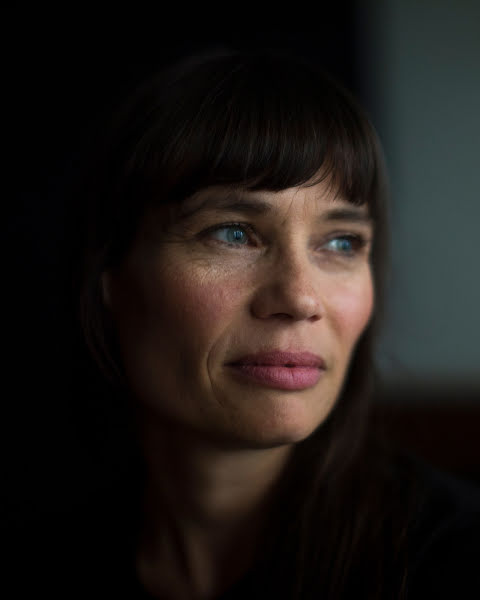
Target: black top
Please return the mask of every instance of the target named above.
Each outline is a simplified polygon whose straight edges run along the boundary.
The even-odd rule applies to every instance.
[[[410,562],[409,566],[410,578],[407,596],[409,600],[443,598],[467,599],[480,598],[480,486],[457,478],[426,465],[420,465],[429,489],[427,499],[417,518],[417,524],[412,536]]]
[[[43,596],[50,599],[93,598],[115,598],[146,599],[151,598],[142,587],[136,576],[134,561],[136,522],[131,516],[139,513],[135,510],[136,496],[131,494],[124,481],[124,485],[112,486],[90,501],[61,513],[50,514],[11,528],[3,536],[3,545],[7,552],[2,576],[3,586],[8,584],[8,593],[0,592],[2,598],[31,598]],[[480,598],[480,487],[419,463],[419,468],[429,493],[417,516],[410,546],[408,600],[447,598],[457,599]],[[258,583],[270,574],[256,570],[248,574],[219,600],[229,600],[265,598]],[[318,597],[312,589],[312,598]]]

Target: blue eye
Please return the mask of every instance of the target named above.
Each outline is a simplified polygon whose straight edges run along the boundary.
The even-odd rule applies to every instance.
[[[211,234],[216,239],[223,242],[234,245],[244,245],[248,243],[249,239],[244,227],[237,225],[233,224],[231,225],[225,225],[217,228],[212,231]]]
[[[348,255],[354,255],[359,249],[363,247],[365,243],[363,239],[358,236],[346,235],[333,238],[327,242],[326,246],[328,250],[341,254]]]

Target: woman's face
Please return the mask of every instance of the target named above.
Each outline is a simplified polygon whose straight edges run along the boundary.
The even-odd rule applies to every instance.
[[[236,192],[219,186],[202,191],[185,202],[183,214],[165,229],[161,208],[145,216],[130,253],[120,267],[103,275],[104,298],[114,320],[127,379],[136,402],[163,425],[215,441],[245,447],[266,447],[302,441],[326,419],[339,395],[353,350],[370,317],[373,305],[373,287],[369,256],[373,233],[367,207],[356,207],[334,195],[325,182],[312,187],[291,188],[280,192]]]

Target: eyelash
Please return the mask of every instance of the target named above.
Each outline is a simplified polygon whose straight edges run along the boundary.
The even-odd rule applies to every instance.
[[[347,258],[353,258],[367,245],[368,241],[364,235],[357,233],[353,234],[349,233],[343,234],[335,234],[329,237],[329,238],[324,245],[337,239],[344,240],[348,240],[353,246],[353,250],[346,252],[332,250],[331,252]],[[256,234],[252,226],[246,223],[230,222],[216,225],[207,229],[201,233],[201,236],[205,238],[214,233],[224,229],[237,228],[246,232],[251,236],[255,236]],[[240,244],[232,243],[220,240],[215,240],[215,241],[232,248],[238,248],[248,244]]]

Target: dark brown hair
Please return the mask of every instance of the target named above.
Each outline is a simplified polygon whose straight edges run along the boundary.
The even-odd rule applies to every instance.
[[[304,598],[313,592],[338,599],[355,584],[358,598],[400,597],[405,573],[405,519],[401,508],[395,513],[393,498],[400,498],[392,472],[381,459],[368,434],[372,378],[372,343],[378,319],[386,250],[386,187],[381,149],[373,126],[353,97],[318,66],[286,53],[264,51],[240,52],[221,49],[185,58],[155,74],[142,84],[116,114],[101,144],[82,197],[86,204],[82,261],[79,272],[80,319],[89,349],[105,375],[121,390],[122,370],[102,302],[100,280],[103,271],[121,262],[130,246],[140,218],[150,206],[162,203],[173,207],[193,193],[216,184],[246,189],[274,191],[329,180],[337,193],[353,204],[366,204],[374,221],[375,235],[371,259],[376,295],[376,313],[355,348],[342,392],[332,413],[310,438],[299,444],[278,492],[278,515],[273,512],[268,541],[274,545],[284,578],[276,581],[283,591],[281,597]],[[279,514],[288,510],[288,525],[280,528]]]

